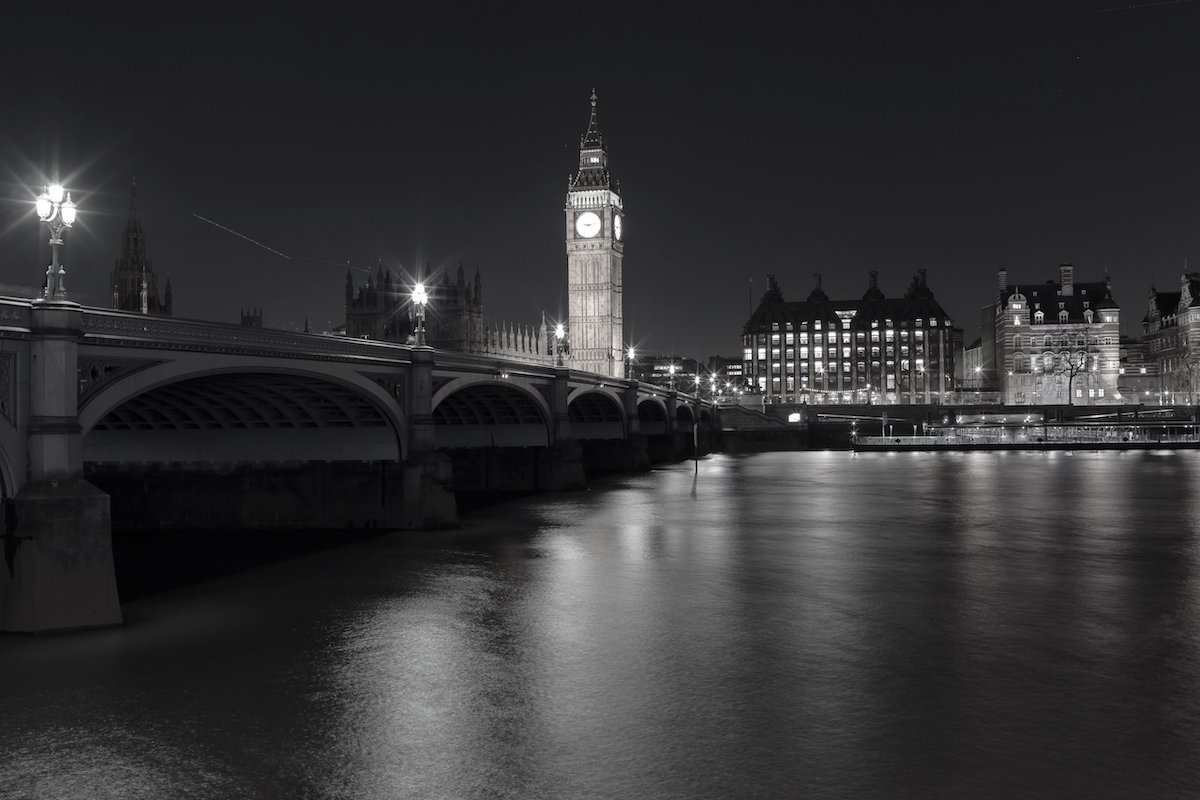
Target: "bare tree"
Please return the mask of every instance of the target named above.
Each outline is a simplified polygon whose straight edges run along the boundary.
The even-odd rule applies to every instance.
[[[1178,369],[1174,371],[1173,382],[1177,391],[1185,395],[1187,404],[1194,405],[1200,395],[1200,343],[1193,340],[1190,328],[1184,327],[1179,329],[1177,348]]]
[[[1074,332],[1057,334],[1049,337],[1049,344],[1043,342],[1043,350],[1038,363],[1038,377],[1035,382],[1041,389],[1040,394],[1044,398],[1051,394],[1058,395],[1062,381],[1066,382],[1066,404],[1073,405],[1076,380],[1090,382],[1090,376],[1100,365],[1100,354],[1096,351],[1097,338],[1089,332],[1081,330]]]

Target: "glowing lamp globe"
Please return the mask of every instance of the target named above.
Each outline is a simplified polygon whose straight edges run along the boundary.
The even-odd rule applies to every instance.
[[[72,226],[76,218],[77,210],[76,204],[71,201],[69,192],[65,200],[60,207],[60,211],[63,223],[68,227]]]

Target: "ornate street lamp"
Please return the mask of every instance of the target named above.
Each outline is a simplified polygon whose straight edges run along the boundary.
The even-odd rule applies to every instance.
[[[633,375],[633,368],[635,357],[635,350],[634,346],[630,345],[627,350],[626,369],[626,379],[631,379]]]
[[[563,353],[565,349],[565,329],[563,323],[558,323],[555,328],[556,350],[556,364],[560,367],[564,365],[563,357]]]
[[[673,362],[669,367],[669,383],[671,391],[675,390],[675,382],[676,366]]]
[[[69,191],[64,195],[64,188],[58,184],[52,184],[36,199],[36,209],[39,219],[49,226],[51,233],[50,243],[52,251],[52,262],[47,270],[43,296],[44,300],[66,300],[65,271],[59,260],[59,247],[63,244],[62,233],[66,228],[71,228],[76,218],[77,206],[72,202]]]
[[[429,301],[428,295],[423,283],[418,282],[414,288],[412,294],[412,300],[417,310],[417,328],[415,340],[417,346],[425,346],[425,326],[424,328],[426,307]]]

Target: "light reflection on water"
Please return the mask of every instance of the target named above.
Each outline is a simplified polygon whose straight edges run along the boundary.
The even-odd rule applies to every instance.
[[[670,798],[793,797],[1193,797],[1200,794],[1200,590],[1196,487],[1200,453],[787,453],[719,457],[609,482],[591,492],[530,498],[478,513],[458,532],[385,536],[126,604],[125,628],[65,636],[0,639],[0,797]]]

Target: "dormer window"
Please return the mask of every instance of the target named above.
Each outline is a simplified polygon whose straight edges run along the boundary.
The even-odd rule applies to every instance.
[[[1059,322],[1060,324],[1068,322],[1068,312],[1065,310],[1060,310],[1059,315]]]
[[[1093,311],[1089,309],[1084,311],[1084,315],[1085,321],[1090,325],[1093,321]]]
[[[1034,314],[1034,324],[1044,324],[1044,313],[1041,311],[1036,311]]]

